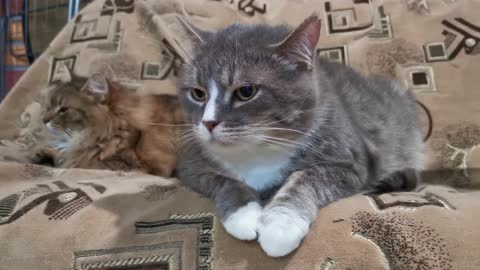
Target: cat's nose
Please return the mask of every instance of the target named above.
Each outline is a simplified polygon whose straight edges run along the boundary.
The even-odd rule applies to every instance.
[[[218,121],[202,121],[203,125],[211,132],[220,122]]]
[[[53,116],[52,113],[48,112],[47,112],[43,115],[42,119],[44,123],[45,124],[46,124],[51,120]]]

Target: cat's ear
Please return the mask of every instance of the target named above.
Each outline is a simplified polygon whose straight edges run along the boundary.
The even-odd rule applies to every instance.
[[[97,73],[90,75],[85,84],[82,88],[82,91],[84,91],[90,95],[94,97],[99,101],[101,102],[105,101],[108,97],[109,93],[109,87],[107,79],[102,75]]]
[[[73,79],[73,72],[64,64],[60,64],[57,71],[57,78],[61,81],[59,82],[65,83],[63,84],[70,83]]]
[[[194,47],[200,45],[205,44],[208,37],[211,33],[207,31],[202,30],[190,23],[185,19],[181,17],[177,16],[176,17],[185,32],[188,39],[192,44]]]
[[[286,55],[290,59],[300,64],[305,65],[309,70],[313,65],[315,50],[320,36],[321,26],[321,22],[317,15],[313,14],[309,17],[301,24],[284,40],[280,44],[276,45],[282,54]]]

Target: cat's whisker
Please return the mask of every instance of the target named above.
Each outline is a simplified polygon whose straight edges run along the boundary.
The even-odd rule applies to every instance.
[[[274,139],[270,139],[266,137],[260,136],[259,138],[264,141],[265,141],[276,144],[291,148],[295,149],[299,147],[297,146],[299,145],[286,142],[279,140]]]
[[[279,120],[274,121],[270,121],[271,119],[275,117],[272,117],[268,119],[255,124],[250,125],[253,126],[258,126],[271,125],[284,121],[288,119],[297,116],[299,112],[296,110],[294,111],[285,117]]]
[[[309,143],[302,142],[298,142],[282,138],[275,137],[271,136],[262,136],[271,140],[279,141],[292,144],[292,147],[297,148],[302,148],[306,149],[307,148],[311,151],[312,151],[318,156],[325,156],[321,151]]]
[[[179,146],[183,146],[188,143],[191,143],[192,141],[196,141],[196,137],[193,131],[179,136],[175,138],[175,144]]]
[[[333,108],[324,107],[322,108],[315,108],[311,109],[301,110],[301,112],[317,112],[315,111],[322,112],[329,112],[337,110]]]
[[[288,150],[284,148],[283,147],[278,145],[278,144],[270,142],[264,140],[260,140],[259,142],[265,144],[270,148],[281,151],[282,152],[287,153],[287,154],[291,152],[291,150]]]
[[[231,137],[240,139],[245,138],[247,138],[256,140],[258,142],[267,142],[265,141],[273,142],[273,140],[262,135],[255,134],[251,133],[247,134],[236,134],[233,136]]]
[[[185,129],[187,130],[177,131],[176,135],[177,133],[177,136],[180,136],[185,135],[189,133],[193,132],[193,129]]]
[[[145,124],[157,126],[162,126],[179,127],[190,127],[195,125],[192,124],[166,124],[151,122],[142,122]]]
[[[192,151],[193,150],[195,150],[202,146],[200,144],[200,142],[196,139],[197,138],[193,136],[191,137],[190,137],[181,141],[177,141],[174,145],[174,146],[176,149],[180,149],[188,145],[189,147],[193,147]]]
[[[144,34],[141,34],[137,36],[139,37],[146,40],[150,41],[157,45],[161,45],[160,46],[174,52],[177,51],[173,47],[166,44],[165,43]]]
[[[328,145],[331,147],[338,148],[338,146],[332,142],[326,141],[321,137],[319,135],[311,134],[301,131],[292,129],[273,127],[263,127],[259,128],[253,128],[250,130],[255,131],[262,131],[277,130],[291,132],[299,133],[300,134],[311,137],[315,139],[320,140],[320,143],[324,145]],[[312,150],[314,150],[313,146],[310,145],[305,143],[300,144],[311,149]],[[277,140],[282,138],[278,138],[277,136]],[[282,139],[282,140],[286,140],[284,139]]]
[[[186,135],[179,136],[173,140],[176,142],[182,142],[190,139],[195,136],[192,134],[184,134]]]
[[[172,46],[168,45],[163,42],[159,41],[154,38],[148,36],[144,34],[140,34],[139,37],[154,42],[154,43],[170,50],[176,52],[175,48]],[[192,58],[186,50],[175,40],[177,44],[182,51],[185,55],[185,57],[189,58],[189,60],[192,60]]]
[[[279,120],[271,122],[269,122],[273,117],[270,118],[266,120],[259,123],[260,125],[264,124],[267,125],[271,125],[276,123],[281,122],[287,119],[294,117],[299,114],[299,109],[304,103],[306,99],[305,97],[300,105],[299,103],[297,110],[296,108],[294,111],[283,118]],[[254,125],[255,127],[255,124]]]
[[[298,130],[286,128],[274,127],[270,127],[264,126],[266,127],[256,127],[251,130],[256,131],[270,131],[275,130],[280,131],[284,131],[297,133],[305,135],[310,135],[309,133]]]
[[[289,151],[276,144],[275,142],[271,142],[257,137],[240,137],[240,139],[241,139],[248,142],[258,143],[265,144],[269,147],[273,149],[281,151],[287,153],[289,153]]]
[[[174,58],[161,52],[159,52],[155,54],[155,55],[163,57],[173,61],[180,65],[186,66],[190,66],[194,68],[196,68],[189,63],[186,63],[181,60],[177,59]]]
[[[251,126],[271,125],[284,121],[290,118],[293,118],[300,114],[303,110],[300,110],[300,107],[302,107],[307,98],[302,99],[302,103],[298,105],[297,109],[294,110],[294,111],[283,118],[279,120],[271,122],[268,122],[274,117],[271,117],[265,120],[258,123],[252,124]]]
[[[180,142],[189,138],[193,136],[193,133],[188,133],[186,134],[182,134],[175,137],[174,140],[176,142]]]
[[[188,145],[189,146],[190,146],[194,145],[195,141],[193,140],[187,140],[189,141],[176,142],[174,145],[175,149],[181,149]]]
[[[292,132],[300,134],[314,138],[322,138],[318,135],[317,135],[294,129],[277,127],[272,127],[265,126],[261,127],[255,127],[250,129],[253,131],[273,131],[271,130],[281,131]],[[325,125],[325,127],[330,127],[329,125]],[[319,127],[322,127],[322,125],[319,125]]]
[[[258,139],[266,139],[263,141],[269,140],[270,142],[275,141],[275,142],[291,148],[306,147],[313,148],[313,147],[301,141],[295,141],[283,138],[282,138],[271,136],[260,134],[261,135],[253,134],[249,131],[244,131],[246,132],[233,132],[225,133],[232,137],[244,137],[242,136],[254,137]]]
[[[302,145],[302,142],[290,140],[289,139],[281,138],[273,136],[261,135],[257,135],[263,138],[275,140],[281,141],[292,144],[293,145]]]
[[[142,39],[148,40],[154,43],[155,44],[167,49],[170,51],[176,52],[175,48],[172,47],[165,44],[164,43],[149,37],[145,35],[139,35],[139,37],[144,38]],[[182,50],[182,51],[189,60],[192,61],[192,57],[180,46],[179,46]],[[189,65],[188,63],[184,63],[183,60],[184,59],[180,59],[181,63],[185,65]],[[177,59],[169,58],[175,61],[179,61]],[[162,53],[161,53],[157,53],[164,56],[166,55]]]
[[[175,141],[181,141],[189,138],[194,136],[195,134],[193,132],[190,132],[186,133],[179,135],[175,138]]]
[[[295,117],[293,116],[288,116],[284,118],[279,120],[270,122],[262,123],[261,124],[259,123],[248,125],[249,128],[266,128],[275,127],[272,125],[274,125],[287,119],[290,117]],[[329,120],[329,118],[316,117],[315,119],[318,121],[322,121]],[[302,112],[298,111],[297,110],[297,114],[299,114]],[[321,124],[317,124],[318,126],[322,126]]]
[[[192,125],[192,127],[185,128],[181,128],[181,129],[177,131],[177,134],[185,134],[190,132],[194,132],[195,130],[195,129]]]
[[[229,130],[225,130],[223,133],[226,135],[232,136],[243,135],[254,135],[253,133],[247,130],[242,129],[239,131]]]
[[[321,140],[321,144],[326,145],[337,148],[337,145],[332,142],[326,141],[320,137],[314,134],[308,134],[299,130],[279,128],[270,127],[266,127],[252,128],[249,125],[247,130],[244,128],[232,128],[224,130],[224,134],[229,137],[235,139],[242,139],[245,137],[256,138],[258,143],[260,139],[265,139],[261,141],[265,143],[267,138],[271,143],[275,143],[271,141],[279,142],[277,144],[281,143],[285,146],[291,148],[301,148],[308,149],[315,153],[318,156],[324,156],[318,148],[314,146],[311,142],[299,141],[295,141],[283,138],[261,134],[254,134],[255,131],[282,130],[290,132],[294,132],[309,136],[318,140],[319,139]]]

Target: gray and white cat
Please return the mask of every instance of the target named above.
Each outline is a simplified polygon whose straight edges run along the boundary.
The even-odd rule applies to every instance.
[[[179,87],[179,95],[187,121],[193,125],[186,133],[179,155],[178,168],[179,178],[194,190],[212,199],[215,203],[226,231],[237,238],[245,240],[257,239],[263,249],[269,256],[284,256],[297,248],[317,215],[318,210],[339,199],[359,193],[378,190],[406,190],[415,187],[417,171],[422,169],[424,148],[414,96],[397,82],[386,78],[376,77],[366,78],[348,67],[315,57],[315,50],[320,35],[321,25],[318,18],[312,15],[293,31],[284,26],[252,25],[233,25],[216,32],[203,31],[181,20],[194,45],[192,60],[186,65]]]

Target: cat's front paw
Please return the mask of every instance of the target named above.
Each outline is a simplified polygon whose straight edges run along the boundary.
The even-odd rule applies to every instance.
[[[258,241],[263,249],[269,256],[276,257],[284,256],[290,253],[296,249],[308,231],[309,226],[309,222],[292,212],[292,210],[281,208],[271,208],[266,210],[265,210],[259,221],[259,230],[258,228],[259,237]]]
[[[238,209],[233,213],[227,217],[223,224],[227,232],[233,236],[241,240],[254,240],[257,236],[257,230],[258,220],[262,212],[262,207],[256,202],[251,202],[246,205]]]

